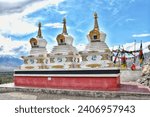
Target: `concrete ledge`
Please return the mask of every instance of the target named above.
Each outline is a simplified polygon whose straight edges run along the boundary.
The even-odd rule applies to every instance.
[[[18,92],[35,93],[39,93],[54,94],[61,95],[76,96],[91,97],[95,98],[108,99],[150,99],[150,93],[148,92],[145,93],[141,92],[134,92],[118,91],[96,91],[80,90],[73,90],[61,89],[39,88],[34,88],[18,87],[6,87],[0,86],[0,93],[13,92]]]

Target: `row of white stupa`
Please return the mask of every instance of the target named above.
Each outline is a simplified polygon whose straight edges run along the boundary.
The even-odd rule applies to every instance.
[[[56,39],[58,44],[58,45],[53,47],[51,53],[48,53],[46,49],[47,41],[43,38],[41,28],[41,23],[39,23],[38,35],[34,38],[30,39],[31,48],[30,55],[28,56],[23,56],[24,64],[19,68],[24,69],[60,69],[79,68],[95,68],[108,67],[112,67],[113,65],[112,61],[111,60],[111,53],[108,47],[105,42],[106,34],[100,31],[99,28],[97,18],[98,18],[96,13],[94,13],[94,26],[93,30],[91,30],[87,36],[88,38],[89,43],[86,47],[84,51],[82,51],[78,52],[76,48],[72,46],[73,41],[73,37],[68,34],[67,32],[66,23],[66,19],[63,20],[63,29],[62,33],[58,35]]]

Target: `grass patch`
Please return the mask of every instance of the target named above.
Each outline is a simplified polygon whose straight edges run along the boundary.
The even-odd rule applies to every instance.
[[[0,72],[0,84],[8,83],[12,83],[13,81],[13,72]]]

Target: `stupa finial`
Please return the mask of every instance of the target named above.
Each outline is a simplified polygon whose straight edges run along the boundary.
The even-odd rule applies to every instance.
[[[39,22],[38,27],[38,33],[37,37],[39,38],[43,38],[41,28],[41,22]]]
[[[97,19],[98,17],[96,11],[94,14],[94,30],[99,30],[99,28]]]
[[[63,29],[62,34],[64,34],[68,35],[66,25],[66,18],[64,18],[63,21]]]

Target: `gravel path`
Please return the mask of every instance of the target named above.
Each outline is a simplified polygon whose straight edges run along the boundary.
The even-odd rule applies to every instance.
[[[79,96],[75,96],[61,95],[53,94],[37,93],[32,93],[16,92],[11,92],[7,93],[4,93],[0,94],[0,100],[93,100],[91,99],[95,100],[102,99],[104,98],[95,98],[89,97]]]
[[[34,100],[38,97],[35,95],[29,94],[25,93],[27,94],[19,92],[18,92],[11,92],[7,93],[1,93],[0,96],[0,100]]]
[[[60,94],[59,95],[57,94],[53,94],[37,93],[32,93],[16,92],[10,92],[8,93],[1,93],[0,96],[0,100],[107,100],[105,99],[114,100],[130,100],[128,99],[133,100],[150,100],[150,96],[146,97],[147,96],[118,96],[111,98],[113,97],[109,98],[110,97],[104,98],[100,97],[96,98],[97,97],[92,97],[76,96],[72,96]]]

